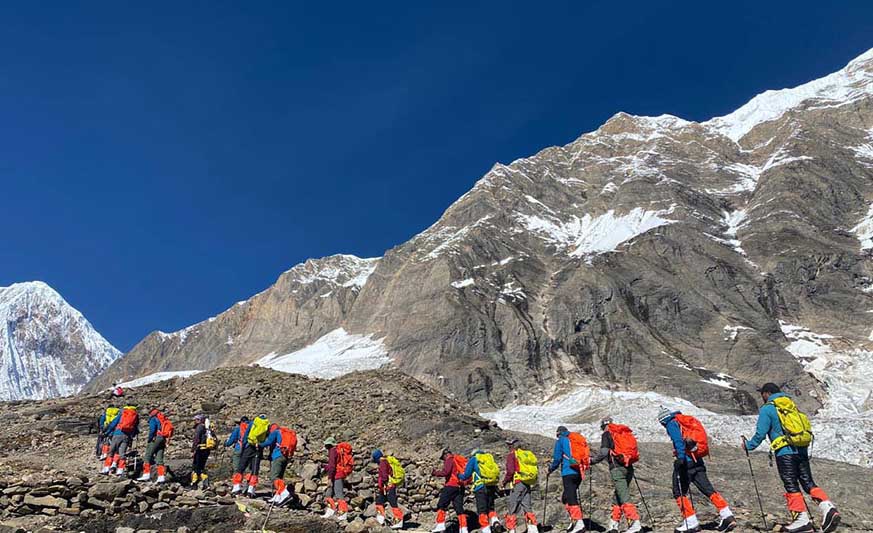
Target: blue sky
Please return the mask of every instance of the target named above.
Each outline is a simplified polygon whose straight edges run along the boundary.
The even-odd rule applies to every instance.
[[[729,112],[763,90],[795,85],[836,70],[873,45],[871,1],[842,2],[838,9],[821,2],[374,2],[208,2],[7,3],[0,6],[0,199],[4,229],[0,249],[0,285],[39,278],[54,287],[120,349],[127,350],[152,329],[171,331],[204,319],[269,286],[281,272],[306,259],[340,252],[376,257],[430,225],[495,162],[509,162],[550,145],[566,144],[619,111],[653,115],[668,113],[698,121]]]

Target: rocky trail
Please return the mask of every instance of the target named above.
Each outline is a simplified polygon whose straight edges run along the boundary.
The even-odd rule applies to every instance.
[[[169,412],[178,429],[167,453],[172,482],[163,486],[101,476],[94,452],[93,422],[108,402],[104,396],[82,396],[48,401],[0,403],[0,531],[91,531],[98,532],[193,531],[388,532],[374,521],[373,491],[375,467],[365,462],[371,450],[377,446],[401,459],[407,471],[407,485],[400,490],[400,502],[407,515],[408,531],[430,531],[441,480],[429,477],[443,445],[464,452],[478,446],[493,452],[500,463],[505,456],[504,440],[511,435],[517,436],[543,460],[550,456],[551,440],[537,436],[510,434],[433,389],[407,376],[381,371],[356,373],[334,380],[319,380],[257,368],[224,368],[190,378],[157,383],[129,391],[127,399],[146,411],[153,406]],[[262,414],[298,430],[300,444],[285,479],[298,495],[292,506],[269,510],[268,466],[264,462],[258,499],[229,496],[230,456],[222,449],[214,451],[207,468],[214,483],[206,491],[185,486],[190,472],[189,440],[192,428],[188,421],[197,412],[207,412],[224,438],[238,416]],[[873,520],[867,513],[868,494],[873,493],[873,480],[865,468],[821,460],[814,463],[817,477],[843,512],[845,531],[873,531]],[[325,481],[318,476],[318,465],[326,459],[319,442],[331,435],[355,445],[356,471],[350,479],[351,520],[346,524],[320,519]],[[711,480],[732,504],[744,531],[763,530],[744,455],[739,449],[716,448],[710,463]],[[671,531],[679,517],[670,494],[671,452],[664,444],[645,444],[637,473],[657,531]],[[779,483],[764,454],[753,455],[769,526],[786,519]],[[590,498],[586,482],[580,490],[584,509],[594,508],[592,530],[605,523],[611,491],[606,469],[599,465],[593,472]],[[560,501],[560,479],[554,474],[549,481],[548,523],[562,528],[566,523]],[[703,521],[714,520],[715,511],[699,496],[696,501]],[[542,514],[542,488],[535,494],[536,512]],[[498,512],[505,510],[505,499],[499,499]],[[644,508],[640,506],[645,524],[650,524]],[[134,447],[141,452],[145,444],[139,441]],[[468,497],[467,509],[473,511],[472,498]]]

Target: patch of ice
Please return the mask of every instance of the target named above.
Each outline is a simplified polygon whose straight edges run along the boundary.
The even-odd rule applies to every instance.
[[[391,360],[382,340],[374,340],[370,334],[366,336],[348,333],[341,327],[323,336],[305,348],[285,355],[268,354],[254,364],[284,372],[302,374],[315,377],[332,379],[355,371],[379,368]]]
[[[435,259],[444,253],[451,252],[454,245],[462,241],[470,231],[486,223],[493,215],[486,215],[472,224],[460,228],[452,226],[448,226],[437,229],[433,226],[419,236],[427,243],[431,245],[435,244],[434,248],[426,255],[427,259]]]
[[[701,382],[713,385],[732,390],[736,390],[736,387],[728,380],[720,377],[702,379]]]
[[[750,330],[750,328],[743,326],[725,326],[723,327],[725,337],[724,338],[725,341],[735,341],[738,335],[740,330]]]
[[[476,284],[473,278],[468,278],[466,279],[452,282],[451,285],[456,288],[460,289],[469,286]]]
[[[201,370],[188,370],[184,371],[169,371],[153,373],[143,377],[120,383],[118,384],[123,388],[133,388],[176,378],[187,378],[202,372]]]
[[[852,232],[856,234],[861,244],[861,249],[865,250],[873,248],[873,204],[871,204],[864,218],[859,224],[852,228]]]
[[[612,182],[608,182],[602,189],[600,194],[610,194],[615,192],[618,190],[618,186],[617,186]]]
[[[529,215],[517,215],[527,230],[537,234],[545,240],[561,249],[569,249],[569,255],[579,257],[614,251],[623,243],[657,227],[676,222],[663,217],[673,212],[675,205],[668,209],[653,211],[643,209],[638,207],[623,215],[617,215],[613,209],[593,218],[589,213],[580,218],[573,215],[569,221],[563,221],[553,217],[545,218]]]
[[[347,254],[340,254],[319,259],[306,261],[291,268],[285,273],[292,275],[294,280],[302,284],[308,284],[318,281],[325,281],[345,287],[362,288],[366,283],[369,277],[378,265],[379,258],[361,258]]]
[[[821,99],[827,105],[837,104],[844,105],[867,95],[873,94],[873,72],[870,71],[869,62],[873,61],[873,48],[852,61],[842,70],[791,89],[770,90],[756,96],[746,104],[730,114],[712,119],[702,124],[720,132],[733,140],[738,141],[756,126],[762,123],[778,119],[787,111],[811,99]]]

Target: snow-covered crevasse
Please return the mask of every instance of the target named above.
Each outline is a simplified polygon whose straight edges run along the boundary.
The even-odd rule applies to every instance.
[[[341,328],[337,328],[303,349],[284,355],[270,354],[258,360],[255,364],[283,372],[301,374],[315,377],[332,379],[356,371],[379,368],[391,360],[386,349],[381,340],[373,340],[371,335],[366,336],[350,334]]]
[[[187,370],[185,371],[169,371],[153,373],[143,377],[117,384],[123,388],[133,388],[177,378],[187,378],[202,372],[199,370]]]
[[[53,289],[43,282],[35,281],[0,287],[0,322],[3,328],[0,336],[0,400],[31,399],[43,399],[74,394],[86,383],[122,354],[98,333],[82,314],[71,306]]]

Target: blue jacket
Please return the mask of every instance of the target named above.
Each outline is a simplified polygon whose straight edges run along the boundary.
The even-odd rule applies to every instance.
[[[771,442],[780,437],[784,434],[778,415],[777,410],[772,400],[782,397],[787,397],[787,395],[781,392],[772,394],[769,398],[768,402],[761,407],[756,427],[756,432],[754,436],[746,442],[746,448],[750,451],[756,449],[763,441],[766,438]],[[775,456],[781,456],[801,453],[798,449],[792,446],[784,446],[775,452]],[[807,450],[803,449],[803,453]]]
[[[457,475],[459,481],[465,481],[471,479],[475,476],[478,477],[479,475],[478,461],[475,454],[472,454],[468,461],[464,472]],[[485,485],[481,483],[473,484],[473,491],[476,492],[485,489]]]
[[[113,419],[105,430],[104,433],[114,436],[126,434],[122,430],[118,429],[117,426],[121,419],[123,411],[121,408],[118,413]],[[131,433],[127,434],[128,436],[133,437],[137,436],[139,431],[138,423],[133,429]]]
[[[661,422],[672,442],[674,450],[675,456],[682,459],[687,463],[693,463],[694,459],[687,453],[685,440],[682,435],[680,424],[675,420],[675,415],[682,413],[678,411],[672,413],[667,419]]]
[[[548,471],[551,472],[561,467],[561,476],[581,475],[579,471],[571,466],[571,461],[572,457],[571,446],[569,438],[569,432],[563,432],[557,439],[554,446],[553,455],[553,460]]]
[[[225,447],[233,446],[234,451],[240,451],[240,445],[239,441],[240,437],[240,427],[238,423],[227,439],[224,444]]]
[[[259,445],[260,449],[270,448],[272,450],[271,455],[271,461],[284,457],[279,446],[281,443],[281,432],[277,429],[270,433],[265,441]]]
[[[149,418],[148,426],[149,430],[147,440],[150,444],[156,437],[157,432],[161,429],[161,423],[155,415]]]

